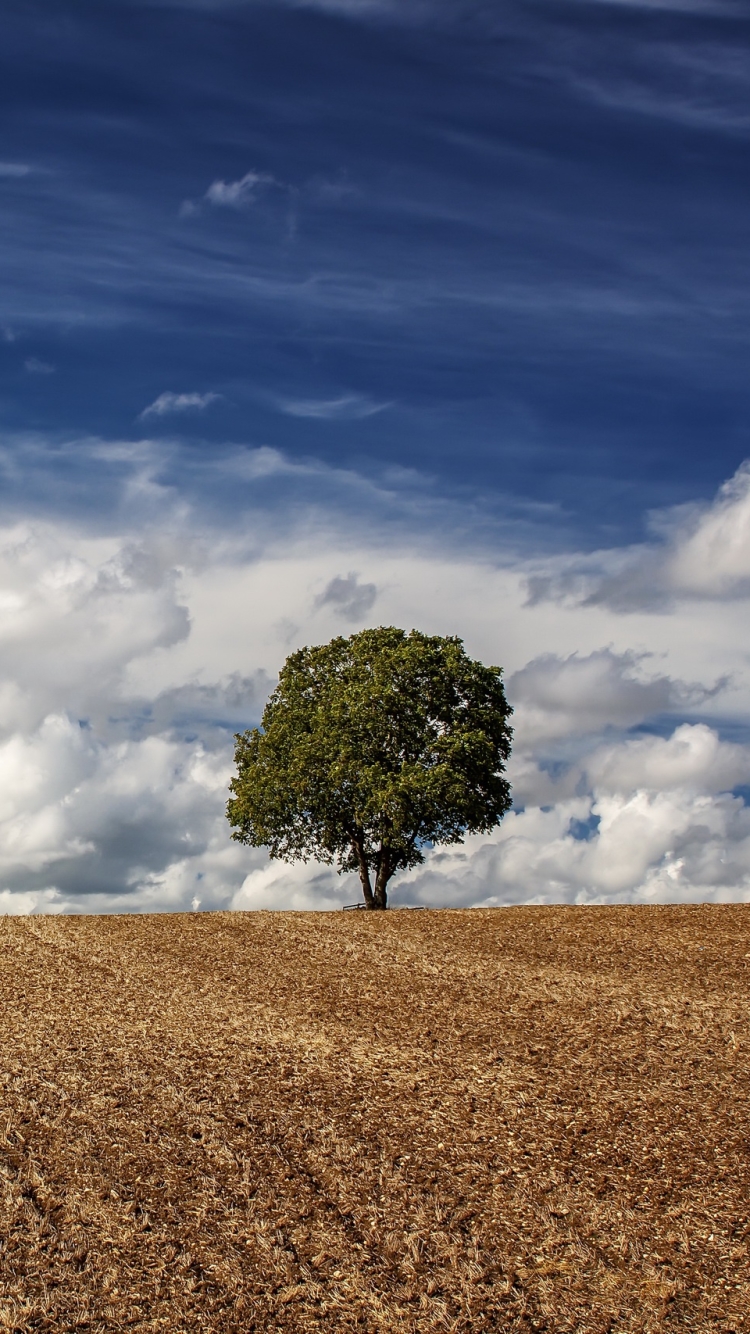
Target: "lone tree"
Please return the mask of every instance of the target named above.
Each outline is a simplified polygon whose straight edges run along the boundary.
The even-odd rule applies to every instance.
[[[501,670],[468,658],[461,640],[381,626],[289,655],[262,717],[262,726],[236,735],[237,776],[231,781],[227,813],[236,841],[268,848],[271,856],[289,861],[314,859],[359,873],[367,909],[386,909],[388,882],[397,870],[423,863],[426,846],[459,843],[467,832],[489,832],[510,806],[510,785],[503,776],[512,738]]]

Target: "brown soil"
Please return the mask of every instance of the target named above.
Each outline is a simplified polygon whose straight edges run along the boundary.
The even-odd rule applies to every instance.
[[[525,909],[484,911],[0,919],[0,1329],[72,1331],[443,1331],[750,1331],[749,1028],[750,906]]]

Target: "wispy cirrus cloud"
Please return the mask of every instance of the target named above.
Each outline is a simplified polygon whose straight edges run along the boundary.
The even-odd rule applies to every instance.
[[[327,420],[359,420],[381,413],[392,406],[392,402],[377,402],[363,395],[351,394],[332,399],[279,399],[276,404],[281,412],[291,417]]]
[[[604,83],[591,79],[577,81],[576,87],[580,93],[600,105],[646,117],[662,119],[698,129],[745,134],[750,128],[750,115],[744,108],[722,103],[719,98],[675,95],[664,89],[654,89],[634,82]]]
[[[0,179],[7,178],[5,179],[21,178],[30,174],[32,169],[28,164],[2,161],[0,164]]]
[[[497,20],[496,6],[471,4],[470,0],[279,0],[279,4],[290,10],[314,10],[351,19],[380,17],[390,18],[402,25],[468,19],[482,26]],[[704,14],[721,16],[741,13],[741,0],[635,0],[589,0],[605,8]],[[258,8],[263,0],[150,0],[155,7],[216,12]],[[134,0],[120,0],[120,3],[131,4]]]
[[[289,195],[294,193],[293,187],[289,186],[269,173],[251,170],[238,179],[228,181],[221,179],[213,180],[200,201],[190,199],[184,200],[179,209],[180,217],[189,217],[200,212],[200,205],[206,203],[214,207],[240,210],[254,206],[267,191],[274,191]]]
[[[407,17],[412,11],[429,15],[430,10],[441,7],[442,0],[402,0],[400,5],[394,0],[279,0],[285,7],[291,9],[316,9],[326,12],[354,17],[382,12],[398,14],[405,9]],[[213,12],[227,10],[258,8],[263,0],[151,0],[154,5],[160,7]],[[119,0],[128,6],[133,0]]]
[[[637,10],[657,10],[672,11],[678,13],[688,13],[730,15],[739,12],[739,5],[734,3],[730,0],[592,0],[592,3],[598,3],[602,5]]]
[[[214,206],[239,208],[247,205],[253,201],[260,189],[270,186],[285,188],[270,174],[250,170],[242,178],[228,182],[221,180],[214,181],[206,192],[205,199]]]
[[[55,373],[55,367],[51,364],[35,357],[29,357],[24,363],[25,370],[30,373],[35,374],[49,375]]]
[[[196,392],[188,393],[177,393],[165,391],[138,415],[140,420],[172,414],[179,414],[187,412],[204,410],[213,402],[220,398],[219,394],[212,392],[201,394]]]

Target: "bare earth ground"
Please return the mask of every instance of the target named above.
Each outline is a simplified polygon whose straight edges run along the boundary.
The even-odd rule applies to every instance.
[[[483,911],[0,919],[0,1328],[18,1331],[529,1331],[750,1331],[749,1028],[750,906],[707,907],[529,908]]]

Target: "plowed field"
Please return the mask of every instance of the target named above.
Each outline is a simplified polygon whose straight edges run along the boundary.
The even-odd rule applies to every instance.
[[[430,1331],[750,1331],[750,1098],[749,1063],[750,907],[529,908],[482,911],[0,919],[0,1328],[18,1331]]]

